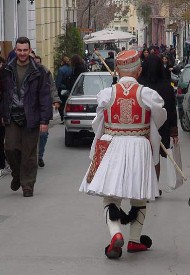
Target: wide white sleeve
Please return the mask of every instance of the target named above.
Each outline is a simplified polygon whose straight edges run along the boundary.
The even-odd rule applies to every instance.
[[[109,88],[105,88],[105,89],[100,91],[97,96],[97,100],[98,104],[96,112],[97,113],[95,118],[93,119],[92,123],[92,127],[95,134],[95,135],[91,148],[90,155],[90,159],[92,159],[94,154],[95,146],[97,139],[100,139],[101,137],[104,133],[104,107],[108,104],[109,100],[110,102],[112,89],[111,87]]]
[[[165,109],[164,107],[163,109],[164,104],[164,100],[162,98],[156,91],[151,89],[147,87],[143,87],[141,94],[142,100],[145,105],[146,106],[150,108],[151,112],[151,117],[153,120],[157,129],[158,129],[163,125],[167,118],[167,113]]]
[[[159,133],[158,130],[163,124],[166,121],[167,117],[167,113],[165,109],[164,107],[163,109],[164,103],[164,101],[157,92],[149,88],[145,87],[143,87],[142,94],[141,93],[143,103],[148,107],[149,107],[151,111],[150,132],[150,142],[152,147],[153,157],[154,163],[155,165],[159,163],[160,155],[160,146],[161,138]]]

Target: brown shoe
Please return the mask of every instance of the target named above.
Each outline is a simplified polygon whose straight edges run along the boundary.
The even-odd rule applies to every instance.
[[[21,185],[20,184],[20,179],[18,178],[13,178],[11,182],[11,188],[13,191],[17,191],[19,189]]]
[[[29,186],[23,188],[23,197],[32,197],[33,195],[33,188],[31,187],[27,187]]]

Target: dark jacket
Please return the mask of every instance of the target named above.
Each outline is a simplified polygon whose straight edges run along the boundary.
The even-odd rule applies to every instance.
[[[86,68],[85,64],[77,64],[73,69],[71,77],[71,83],[70,90],[72,89],[73,85],[74,85],[76,80],[81,73],[86,72],[87,72],[87,68]]]
[[[0,78],[0,128],[2,125],[2,109],[1,105],[2,99],[2,93],[3,91],[2,86],[2,82]],[[0,75],[1,73],[2,67],[0,70]]]
[[[159,132],[162,138],[162,141],[166,148],[169,148],[170,144],[170,136],[174,137],[178,135],[177,120],[176,102],[174,90],[169,81],[166,81],[163,76],[162,66],[161,61],[156,55],[149,55],[144,62],[142,68],[142,72],[138,80],[139,83],[152,89],[158,92],[158,93],[163,99],[165,103],[164,106],[167,112],[167,119],[166,121],[159,130]],[[162,151],[161,153],[163,157],[164,156],[165,156]]]
[[[163,75],[164,79],[170,81],[171,83],[171,71],[170,70],[171,66],[167,65],[165,67],[163,63]]]
[[[61,101],[58,95],[58,93],[55,82],[53,78],[53,76],[51,72],[48,68],[43,65],[42,65],[44,69],[48,75],[50,83],[50,91],[52,99],[52,103],[61,103]]]
[[[32,58],[30,58],[30,69],[27,74],[23,83],[21,89],[24,93],[24,111],[26,119],[26,128],[33,128],[37,127],[41,124],[48,124],[52,116],[52,100],[50,92],[50,84],[49,77],[42,65],[36,64]],[[11,120],[11,110],[13,102],[13,93],[17,91],[16,74],[16,63],[17,61],[15,57],[14,59],[4,66],[0,72],[0,85],[1,89],[0,93],[2,93],[2,98],[0,102],[0,116],[2,115],[5,125],[10,124]]]
[[[69,81],[69,78],[72,74],[72,69],[70,65],[66,64],[65,64],[59,68],[58,71],[55,82],[58,93],[60,93],[62,89],[63,90],[71,88],[66,86],[70,86],[70,84],[67,85],[67,81]]]
[[[113,56],[113,58],[111,57],[107,57],[106,59],[105,57],[105,62],[112,72],[114,72],[115,66],[115,61]],[[104,65],[103,63],[102,67],[102,71],[107,71],[107,69]]]

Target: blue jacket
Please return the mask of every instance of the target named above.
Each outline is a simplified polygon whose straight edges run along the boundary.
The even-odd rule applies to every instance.
[[[41,124],[48,124],[52,116],[52,100],[50,90],[50,84],[49,77],[42,65],[36,64],[32,58],[30,58],[30,69],[27,74],[24,80],[21,88],[24,92],[24,111],[26,119],[27,128],[33,128],[37,127]],[[11,111],[13,100],[13,93],[17,90],[16,75],[16,64],[17,60],[14,58],[0,70],[0,93],[2,97],[0,103],[0,114],[3,118],[5,125],[9,125],[11,121]]]
[[[58,90],[58,92],[63,89],[67,89],[67,78],[71,76],[72,74],[72,69],[70,65],[66,64],[65,64],[59,68],[58,71],[57,76],[55,81],[57,90]]]

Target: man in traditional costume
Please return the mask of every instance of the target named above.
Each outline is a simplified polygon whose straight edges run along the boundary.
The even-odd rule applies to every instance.
[[[92,124],[95,136],[91,149],[90,157],[92,162],[86,174],[80,187],[80,190],[88,194],[102,196],[105,213],[106,222],[111,236],[111,242],[105,249],[105,253],[108,258],[119,258],[122,253],[122,247],[125,243],[121,232],[120,225],[130,223],[130,228],[129,241],[127,247],[127,252],[133,252],[146,251],[151,245],[151,239],[146,235],[141,236],[142,229],[146,213],[146,204],[147,200],[155,200],[159,195],[157,178],[155,170],[155,166],[159,160],[160,138],[158,131],[167,118],[166,111],[163,107],[164,102],[157,92],[147,87],[144,87],[138,84],[137,79],[141,71],[141,66],[138,52],[134,50],[120,52],[116,58],[116,68],[119,78],[119,82],[111,87],[101,90],[97,96],[98,105],[97,110],[97,114]],[[121,208],[121,203],[122,199],[130,199],[131,209],[127,216]],[[89,177],[92,173],[92,167],[98,158],[102,159],[93,176],[89,181]],[[105,142],[109,145],[105,151],[103,145],[98,147],[99,142]]]

